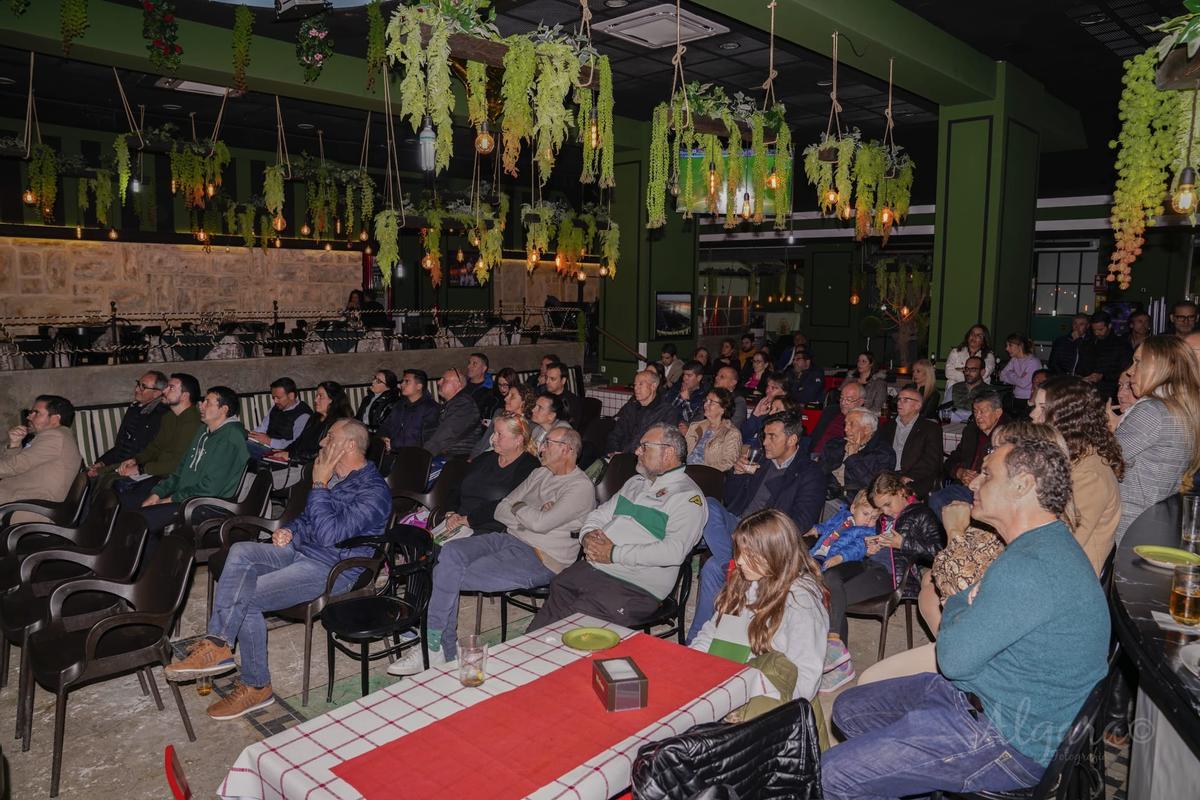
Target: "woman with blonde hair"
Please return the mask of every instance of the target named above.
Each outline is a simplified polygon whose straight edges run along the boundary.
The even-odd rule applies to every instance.
[[[1110,406],[1109,419],[1121,448],[1126,468],[1120,486],[1122,509],[1115,540],[1118,544],[1129,525],[1148,507],[1182,490],[1189,490],[1200,463],[1200,449],[1196,446],[1200,431],[1200,366],[1189,347],[1176,336],[1154,336],[1146,338],[1135,352],[1130,373],[1131,387],[1137,402],[1118,419]]]
[[[492,427],[492,450],[482,454],[472,461],[461,486],[458,508],[446,516],[444,524],[434,531],[435,536],[450,536],[478,532],[502,531],[505,527],[494,520],[494,511],[499,502],[526,479],[540,464],[531,436],[531,423],[523,417],[506,413],[495,418]]]
[[[937,420],[940,401],[937,391],[935,369],[933,364],[927,357],[914,362],[912,369],[913,382],[918,386],[922,396],[922,406],[921,417],[924,418]]]
[[[780,510],[768,508],[750,514],[743,518],[732,534],[735,568],[715,600],[715,614],[706,622],[690,645],[695,650],[718,652],[745,661],[772,651],[780,654],[796,667],[797,677],[792,697],[813,700],[819,688],[828,626],[828,597],[819,566],[811,556],[794,521]],[[744,632],[746,643],[735,642],[722,638],[733,630]],[[735,618],[723,625],[725,615]],[[746,624],[734,625],[735,620]]]

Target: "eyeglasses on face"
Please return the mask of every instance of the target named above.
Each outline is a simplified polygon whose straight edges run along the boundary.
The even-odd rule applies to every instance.
[[[139,380],[135,380],[135,387],[141,389],[145,391],[158,391],[157,387],[153,385],[148,386],[144,384]]]
[[[654,442],[640,441],[637,449],[643,449],[647,447],[670,447],[671,445],[667,443],[659,442]]]
[[[383,384],[387,382],[378,377],[374,377],[371,382],[373,384]]]

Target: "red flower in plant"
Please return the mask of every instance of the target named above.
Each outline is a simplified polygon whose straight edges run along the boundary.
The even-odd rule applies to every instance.
[[[182,53],[182,47],[178,45],[174,45],[174,51],[177,53]]]
[[[174,19],[174,15],[168,14],[163,16],[162,21],[165,23],[171,23]]]
[[[154,10],[154,4],[148,0],[143,3],[144,11],[150,12]]]

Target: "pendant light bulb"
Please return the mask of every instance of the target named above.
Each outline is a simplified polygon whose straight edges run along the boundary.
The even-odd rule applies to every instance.
[[[538,263],[540,259],[540,255],[536,249],[531,249],[528,254],[527,259],[527,263],[530,270],[532,270]]]
[[[751,200],[749,192],[744,192],[741,211],[741,215],[745,220],[749,220],[752,215],[752,211]]]
[[[170,182],[170,190],[172,194],[176,194],[178,187],[177,180],[173,177]]]
[[[854,218],[855,212],[853,208],[848,204],[841,209],[840,215],[843,220],[850,220]]]
[[[479,126],[477,130],[477,135],[475,139],[475,147],[477,152],[481,155],[489,155],[495,150],[495,141],[494,137],[489,130],[488,124],[485,120]]]
[[[1190,167],[1186,167],[1181,171],[1178,185],[1171,199],[1171,205],[1174,212],[1183,215],[1191,215],[1196,213],[1197,207],[1196,177],[1195,170]]]
[[[576,274],[576,278],[578,282],[582,284],[586,281],[587,277],[586,272],[580,268]]]
[[[206,194],[208,198],[214,197],[216,192],[216,188],[215,184],[210,182],[206,187]]]
[[[277,232],[282,232],[286,227],[286,219],[281,213],[275,215],[272,220],[272,227]]]
[[[129,186],[130,191],[134,193],[140,193],[141,189],[141,183],[139,179],[135,177],[131,179]]]
[[[421,262],[422,267],[427,270],[432,270],[434,262],[430,253],[426,253]]]
[[[459,248],[456,253],[456,261],[460,264],[464,263],[465,259],[465,255],[463,249]]]
[[[837,206],[839,199],[839,194],[836,189],[830,189],[826,190],[824,197],[825,204],[828,206]]]
[[[773,190],[777,190],[780,185],[780,179],[776,171],[772,170],[766,180],[767,187]]]
[[[857,291],[853,291],[850,296],[849,300],[851,305],[858,305],[861,299]]]
[[[907,319],[911,310],[905,305],[900,308],[900,314],[902,319]]]
[[[436,165],[435,152],[436,135],[432,126],[431,115],[425,115],[418,137],[420,164],[421,169],[427,173],[433,173]]]
[[[879,223],[884,226],[890,225],[893,221],[894,215],[892,211],[889,207],[885,206],[879,211]]]
[[[398,260],[394,269],[394,275],[397,280],[402,280],[405,276],[405,265],[402,259]]]
[[[715,197],[717,190],[717,175],[715,163],[710,161],[708,168],[708,195]]]
[[[197,231],[196,238],[198,242],[203,243],[207,240],[208,236],[206,232],[202,229]]]
[[[109,229],[108,234],[108,238],[113,241],[117,240],[119,236],[117,229],[114,227]]]
[[[600,145],[600,140],[598,118],[598,112],[594,106],[589,114],[589,139],[591,148],[594,150],[598,149]]]
[[[37,202],[37,198],[32,189],[26,189],[22,195],[22,200],[25,205],[33,205]]]
[[[600,277],[608,277],[610,273],[609,269],[607,265],[602,264],[599,269],[598,273]]]
[[[364,246],[363,252],[367,255],[372,255],[373,251],[370,245],[368,244]]]
[[[280,249],[282,246],[281,240],[278,236],[274,240],[274,245],[276,249]]]
[[[324,250],[328,252],[332,250],[332,245],[329,241],[324,244]]]
[[[358,237],[361,242],[365,242],[369,240],[369,235],[366,229],[362,229],[359,233]]]
[[[83,230],[81,225],[76,224],[75,229],[75,235],[77,239],[81,239]]]
[[[554,262],[556,269],[561,269],[563,265],[563,258],[561,253],[557,253],[555,257]]]
[[[340,219],[335,219],[335,235],[341,235],[342,231],[342,225]]]
[[[311,228],[306,221],[302,225],[300,229],[300,235],[306,237],[311,234]]]

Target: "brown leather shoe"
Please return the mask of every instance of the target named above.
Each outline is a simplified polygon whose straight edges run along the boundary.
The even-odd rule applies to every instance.
[[[207,713],[212,719],[220,721],[232,720],[254,711],[265,708],[274,703],[273,689],[270,685],[260,688],[251,687],[238,681],[229,695],[219,700],[207,709]]]
[[[218,674],[231,671],[236,668],[233,653],[228,645],[217,645],[207,638],[202,638],[192,646],[187,656],[180,661],[170,664],[164,668],[164,675],[169,680],[186,680],[201,676]]]

